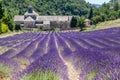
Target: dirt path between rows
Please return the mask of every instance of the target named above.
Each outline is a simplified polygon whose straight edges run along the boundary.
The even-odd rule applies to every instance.
[[[56,37],[54,35],[55,41],[55,42],[58,52],[59,55],[62,60],[67,67],[68,75],[69,80],[79,80],[79,74],[74,68],[72,64],[64,59],[61,54],[61,50],[59,49]]]

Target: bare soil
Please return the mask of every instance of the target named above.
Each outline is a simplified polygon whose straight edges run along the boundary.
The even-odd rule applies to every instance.
[[[4,73],[0,71],[0,80],[4,80],[5,76],[6,77],[5,73]]]

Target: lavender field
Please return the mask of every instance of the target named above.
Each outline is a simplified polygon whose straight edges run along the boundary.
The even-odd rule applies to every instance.
[[[0,80],[120,80],[120,28],[110,28],[112,29],[108,29],[95,31],[83,33],[84,32],[58,32],[50,33],[52,32],[40,33],[26,32],[24,33],[15,35],[11,37],[1,38],[0,39]]]

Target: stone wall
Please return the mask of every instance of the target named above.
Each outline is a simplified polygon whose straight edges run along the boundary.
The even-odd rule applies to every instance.
[[[38,16],[36,20],[39,21],[71,21],[72,17],[73,16]]]
[[[36,28],[35,23],[35,21],[28,21],[30,22],[26,21],[24,23],[24,28]]]
[[[50,24],[44,24],[43,29],[50,29]]]
[[[51,21],[50,24],[51,27],[58,28],[62,28],[63,29],[71,27],[70,26],[70,22],[68,21]]]
[[[35,20],[30,17],[30,19],[28,18],[27,20],[23,18],[26,16],[15,16],[14,20],[16,24],[17,23],[23,24],[22,25],[22,27],[29,28],[38,28],[36,27],[40,28],[41,28],[41,27],[46,29],[50,29],[50,27],[58,28],[65,29],[70,28],[70,22],[72,18],[72,16],[37,16],[36,20]],[[36,26],[37,25],[39,26]]]

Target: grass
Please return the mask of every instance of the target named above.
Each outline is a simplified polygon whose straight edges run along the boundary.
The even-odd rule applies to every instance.
[[[0,80],[7,80],[9,77],[12,71],[10,68],[1,63],[0,64]]]
[[[107,21],[99,23],[95,26],[93,26],[93,25],[88,28],[85,28],[87,29],[83,32],[86,32],[96,30],[104,29],[116,27],[120,27],[120,19],[115,20]]]
[[[97,24],[97,27],[98,29],[104,27],[102,28],[106,28],[113,27],[120,26],[120,19],[115,20],[107,21]]]
[[[22,64],[20,65],[28,66],[30,63],[30,61],[24,58],[20,57],[21,58],[14,58],[14,60],[18,61],[18,63]]]
[[[60,76],[55,73],[51,71],[42,71],[40,72],[38,71],[24,76],[23,77],[21,80],[60,80]]]
[[[88,80],[93,80],[96,74],[95,72],[91,72],[88,77]]]
[[[108,73],[104,76],[104,80],[108,80],[110,76],[110,74]]]

